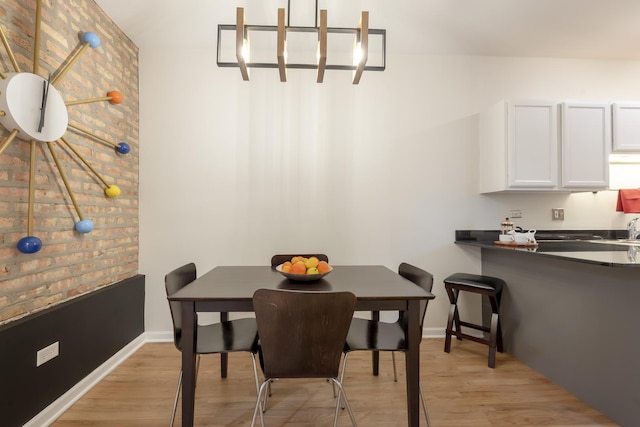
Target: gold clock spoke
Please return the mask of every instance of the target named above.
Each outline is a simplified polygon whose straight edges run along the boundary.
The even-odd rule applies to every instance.
[[[67,180],[66,175],[58,159],[57,155],[54,150],[53,143],[49,142],[47,145],[54,161],[57,169],[64,184],[80,220],[84,220],[83,215],[76,200],[75,196]]]
[[[56,77],[52,80],[51,84],[56,85],[75,64],[81,55],[90,47],[97,47],[100,43],[99,38],[95,34],[91,33],[84,33],[83,36],[82,46],[71,58],[65,66],[60,69]]]
[[[27,236],[33,236],[33,219],[35,196],[35,189],[36,147],[36,141],[31,139],[30,148],[30,154],[29,177],[28,209],[27,232]]]
[[[68,143],[65,138],[60,138],[61,141],[79,158],[82,162],[106,187],[111,187],[83,157],[72,145]]]
[[[9,145],[19,132],[19,130],[18,129],[14,129],[0,145],[0,154],[3,152],[5,148]]]
[[[33,58],[33,74],[39,74],[39,62],[40,40],[41,16],[41,0],[37,0],[36,3],[35,28]]]
[[[88,135],[106,144],[115,148],[118,148],[118,144],[109,141],[84,128],[72,123],[68,123],[68,127],[72,128]]]
[[[20,68],[10,47],[8,43],[8,41],[1,26],[0,27],[0,38],[2,41],[6,52],[9,57],[9,58],[12,63],[15,72],[20,72]],[[2,77],[3,79],[7,77]]]

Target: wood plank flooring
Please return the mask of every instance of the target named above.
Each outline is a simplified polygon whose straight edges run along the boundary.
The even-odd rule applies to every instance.
[[[496,369],[487,368],[487,347],[470,341],[453,341],[451,354],[443,353],[444,339],[424,339],[421,350],[421,379],[426,398],[432,427],[558,426],[617,426],[613,422],[507,354],[498,354]],[[180,354],[171,343],[148,343],[106,377],[53,423],[51,427],[130,427],[168,426],[180,367]],[[255,387],[251,362],[248,354],[238,353],[229,356],[229,378],[220,380],[219,355],[204,356],[201,363],[196,396],[195,426],[249,426],[255,402]],[[380,376],[371,375],[371,357],[369,352],[355,352],[350,355],[344,384],[359,426],[406,426],[404,354],[396,354],[399,375],[398,382],[394,382],[390,352],[381,354]],[[280,426],[311,427],[332,425],[334,401],[330,382],[315,380],[284,380],[275,382],[265,417],[265,425],[271,427]],[[351,426],[348,414],[342,410],[338,425]],[[180,407],[174,425],[180,426]],[[420,425],[427,425],[423,417]]]

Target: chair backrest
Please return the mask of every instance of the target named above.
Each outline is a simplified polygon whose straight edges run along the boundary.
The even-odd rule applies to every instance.
[[[399,275],[409,280],[428,292],[431,292],[434,280],[432,274],[422,269],[407,263],[400,263],[398,270]],[[422,329],[428,303],[429,300],[422,300],[420,303],[420,328]],[[399,322],[405,323],[404,312],[400,312]]]
[[[309,292],[263,289],[258,289],[253,296],[253,305],[257,322],[264,365],[263,370],[266,378],[334,378],[338,376],[340,361],[355,308],[356,298],[352,292]]]
[[[317,257],[321,261],[329,262],[328,256],[324,254],[290,254],[292,255],[286,254],[275,254],[271,259],[271,267],[275,267],[287,261],[290,261],[292,257],[297,256],[302,256],[306,258],[313,256]]]
[[[167,296],[171,295],[196,279],[196,267],[194,263],[188,263],[172,271],[165,276],[165,288]],[[181,323],[182,319],[181,306],[181,302],[169,301],[169,305],[173,324],[174,334],[174,343],[177,348],[181,350]]]

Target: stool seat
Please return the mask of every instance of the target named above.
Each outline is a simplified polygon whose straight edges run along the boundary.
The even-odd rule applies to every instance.
[[[455,335],[458,340],[467,339],[484,344],[489,345],[489,355],[488,364],[489,368],[495,368],[495,351],[503,352],[502,336],[499,318],[499,309],[501,293],[506,284],[502,279],[496,277],[464,273],[455,273],[444,279],[445,288],[451,304],[448,318],[444,352],[450,353],[451,337]],[[458,305],[459,292],[462,291],[480,294],[488,298],[492,310],[490,327],[460,320]],[[489,333],[488,339],[467,334],[462,332],[462,326]]]
[[[449,283],[453,285],[466,286],[473,288],[490,291],[492,290],[499,294],[505,284],[504,280],[490,276],[462,273],[456,273],[447,277],[444,281],[444,283]]]

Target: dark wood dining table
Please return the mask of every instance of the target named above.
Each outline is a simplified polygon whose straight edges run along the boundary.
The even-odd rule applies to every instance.
[[[253,312],[252,299],[253,293],[260,288],[311,291],[349,291],[357,296],[356,310],[376,312],[390,310],[405,311],[408,318],[406,329],[407,347],[405,361],[406,377],[408,426],[419,427],[420,409],[420,344],[421,340],[420,319],[420,301],[434,298],[433,294],[427,292],[388,268],[380,265],[335,265],[330,273],[318,281],[300,282],[289,280],[270,266],[217,266],[167,298],[171,301],[177,301],[182,303],[182,364],[183,376],[182,399],[182,427],[193,427],[194,421],[196,371],[196,343],[195,330],[198,312],[216,312],[224,314],[231,312]]]

